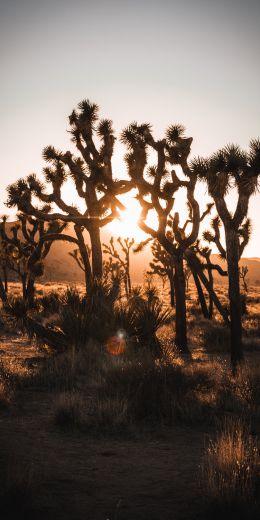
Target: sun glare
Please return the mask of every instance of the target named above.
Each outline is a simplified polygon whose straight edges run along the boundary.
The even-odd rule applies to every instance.
[[[116,236],[127,237],[133,238],[137,241],[141,241],[147,239],[147,234],[143,232],[140,228],[138,223],[140,218],[141,210],[140,205],[131,192],[119,198],[124,205],[126,209],[119,212],[121,217],[112,221],[107,227],[112,234]],[[154,228],[157,228],[157,218],[154,212],[149,212],[148,217],[146,221],[148,225]]]

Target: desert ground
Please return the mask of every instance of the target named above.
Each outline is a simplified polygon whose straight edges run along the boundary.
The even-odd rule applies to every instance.
[[[189,345],[193,359],[182,359],[172,346],[174,321],[160,328],[157,334],[165,350],[162,360],[153,361],[147,352],[133,352],[127,347],[118,356],[91,340],[78,352],[72,347],[59,354],[25,331],[22,320],[1,311],[0,423],[1,499],[2,518],[98,520],[185,520],[199,518],[216,518],[228,512],[230,518],[258,518],[259,475],[258,440],[260,432],[260,293],[258,287],[250,287],[244,321],[245,364],[238,375],[232,376],[229,361],[227,329],[216,314],[213,321],[202,319],[193,288],[190,284],[188,296]],[[37,284],[37,298],[66,291],[66,284]],[[52,308],[36,310],[44,325],[55,323],[57,317]],[[16,297],[20,294],[20,285],[12,282],[10,290]],[[221,488],[215,477],[222,472],[226,480]],[[218,293],[225,302],[226,288],[218,285]],[[167,288],[163,288],[162,299],[167,306]],[[216,454],[222,438],[224,449]],[[237,488],[232,483],[239,472]],[[234,450],[237,455],[234,468]]]

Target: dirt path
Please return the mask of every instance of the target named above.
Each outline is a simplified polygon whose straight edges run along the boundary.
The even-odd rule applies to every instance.
[[[189,520],[194,512],[199,509],[200,497],[198,474],[204,443],[204,435],[200,432],[178,427],[158,434],[151,432],[136,434],[132,437],[120,436],[116,438],[102,436],[102,432],[97,438],[87,432],[60,433],[53,423],[53,401],[56,395],[45,391],[24,389],[18,397],[18,404],[9,410],[0,412],[0,458],[3,468],[10,456],[15,462],[13,472],[21,473],[23,478],[24,468],[29,468],[32,473],[33,495],[30,499],[31,517],[28,510],[23,518],[37,520],[108,520]],[[8,363],[25,366],[28,360],[39,357],[39,352],[22,337],[2,337],[1,351]]]
[[[27,412],[19,417],[1,418],[0,445],[9,447],[6,441],[12,434],[12,440],[9,445],[18,458],[22,454],[23,460],[32,465],[36,482],[36,487],[32,502],[34,514],[33,518],[47,519],[104,520],[152,520],[189,519],[199,506],[198,470],[203,448],[203,437],[200,433],[185,429],[176,428],[169,432],[165,432],[160,438],[151,435],[134,439],[93,438],[83,433],[61,433],[52,429],[47,405],[39,400],[40,413],[35,413],[36,400],[32,404],[31,413]]]

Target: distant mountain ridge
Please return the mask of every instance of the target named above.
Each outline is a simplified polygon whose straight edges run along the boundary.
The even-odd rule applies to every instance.
[[[74,244],[59,241],[54,243],[45,261],[45,269],[42,281],[66,281],[70,283],[84,282],[84,274],[75,261],[69,254],[76,247]],[[143,252],[131,255],[131,275],[134,283],[142,283],[144,272],[149,269],[149,263],[152,259],[152,255],[148,245]],[[260,282],[260,258],[255,257],[251,258],[243,258],[239,261],[241,266],[247,265],[248,269],[248,273],[247,277],[250,283],[254,284]],[[226,261],[220,258],[219,254],[213,254],[211,258],[213,263],[218,263],[226,270]],[[103,229],[102,232],[102,242],[108,243],[110,239],[111,233]],[[214,270],[215,279],[220,283],[227,283],[227,277],[222,277]],[[65,233],[73,234],[72,228],[68,228]],[[7,229],[15,223],[7,223]]]

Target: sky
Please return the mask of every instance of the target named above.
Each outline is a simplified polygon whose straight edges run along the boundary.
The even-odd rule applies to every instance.
[[[194,136],[192,155],[208,155],[232,141],[247,149],[249,140],[260,136],[260,105],[259,101],[260,59],[260,4],[259,0],[178,0],[40,0],[0,0],[0,51],[1,59],[0,134],[0,212],[7,213],[4,203],[6,199],[5,186],[32,172],[39,173],[43,167],[42,150],[45,145],[52,144],[64,150],[73,149],[69,139],[67,117],[82,98],[88,98],[99,104],[102,117],[112,118],[117,133],[133,120],[151,122],[156,138],[161,138],[165,129],[172,123],[184,123],[188,136]],[[253,222],[253,234],[244,256],[260,256],[260,193],[251,199],[249,214]],[[124,169],[122,147],[117,143],[114,163],[117,178]],[[204,197],[205,189],[199,195]]]

